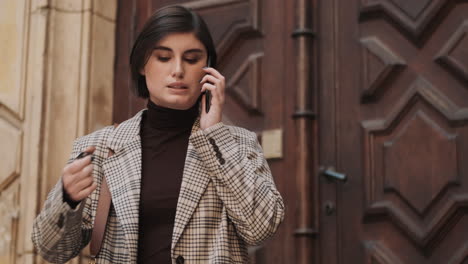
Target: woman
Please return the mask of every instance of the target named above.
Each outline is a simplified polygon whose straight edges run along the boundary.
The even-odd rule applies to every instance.
[[[216,54],[212,39],[205,23],[197,14],[181,6],[170,6],[159,10],[151,16],[135,42],[130,59],[131,69],[137,95],[148,100],[148,107],[115,128],[110,126],[78,139],[74,142],[73,152],[60,180],[50,193],[43,209],[34,222],[33,241],[39,253],[50,262],[62,263],[76,256],[91,240],[99,197],[105,179],[111,194],[112,203],[108,217],[101,249],[96,257],[96,263],[244,263],[248,261],[246,246],[258,244],[274,234],[284,217],[284,206],[254,133],[238,127],[224,125],[221,120],[224,101],[225,79],[215,68]],[[206,90],[211,93],[210,108],[206,109]],[[74,158],[84,152],[92,155],[79,159]]]

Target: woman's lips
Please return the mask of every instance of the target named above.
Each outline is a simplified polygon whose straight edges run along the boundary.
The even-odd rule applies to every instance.
[[[169,88],[178,89],[187,89],[188,87],[188,85],[184,83],[180,82],[175,82],[168,85]]]

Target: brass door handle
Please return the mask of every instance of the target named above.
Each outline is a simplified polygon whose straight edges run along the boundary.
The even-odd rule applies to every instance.
[[[333,167],[329,167],[325,168],[326,167],[321,167],[320,170],[321,175],[322,175],[329,180],[334,181],[343,182],[343,183],[347,181],[347,175],[343,173],[338,172],[337,173]]]

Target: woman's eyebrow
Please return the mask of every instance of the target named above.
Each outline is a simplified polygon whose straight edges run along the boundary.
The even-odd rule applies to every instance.
[[[155,49],[153,50],[163,50],[172,52],[172,49],[171,49],[167,47],[161,46],[157,46],[153,48]]]
[[[184,54],[191,53],[203,53],[203,50],[202,49],[194,48],[195,49],[191,49],[184,51]],[[173,52],[173,50],[171,48],[163,46],[157,46],[153,48],[155,49],[153,50],[162,50],[166,51]]]
[[[201,49],[189,49],[188,51],[187,49],[184,53],[184,54],[191,53],[203,53],[203,50]]]

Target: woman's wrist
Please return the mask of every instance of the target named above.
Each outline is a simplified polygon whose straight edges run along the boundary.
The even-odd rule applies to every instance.
[[[66,188],[62,188],[63,194],[63,202],[65,202],[73,209],[74,209],[78,206],[81,201],[74,201],[70,196],[65,189]]]

